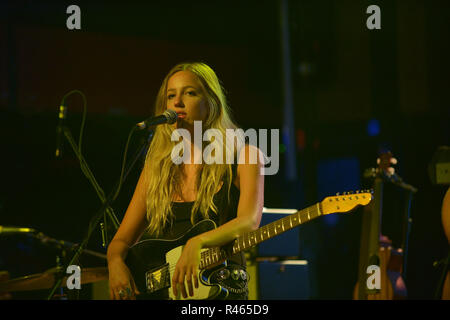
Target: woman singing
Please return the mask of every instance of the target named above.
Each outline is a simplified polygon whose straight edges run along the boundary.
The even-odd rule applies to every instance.
[[[125,263],[128,250],[142,238],[176,239],[196,223],[204,219],[214,220],[217,228],[190,238],[185,245],[172,274],[171,290],[176,297],[180,292],[184,299],[192,295],[199,285],[198,273],[202,248],[222,246],[228,244],[244,233],[256,229],[260,223],[264,198],[264,176],[260,173],[263,166],[261,154],[256,147],[241,143],[241,149],[229,145],[235,143],[234,138],[231,143],[225,138],[227,129],[237,129],[230,116],[230,112],[220,83],[214,71],[205,63],[183,63],[174,67],[164,79],[156,100],[155,113],[160,114],[169,108],[178,114],[176,123],[157,126],[139,179],[133,196],[120,226],[108,248],[107,255],[108,260],[110,295],[111,299],[134,299],[139,294],[129,269]],[[178,141],[172,141],[172,133],[178,129],[186,129],[194,138],[194,121],[201,121],[203,131],[213,129],[223,135],[223,161],[211,163],[197,157],[204,157],[204,149],[211,141],[187,142],[188,161],[178,164],[173,161],[173,150]],[[226,261],[228,270],[225,274],[224,286],[229,289],[228,299],[248,299],[246,266],[243,254],[239,252]],[[234,149],[233,161],[227,161],[224,155]],[[251,161],[250,154],[258,154],[257,161]],[[233,273],[238,276],[226,277]]]

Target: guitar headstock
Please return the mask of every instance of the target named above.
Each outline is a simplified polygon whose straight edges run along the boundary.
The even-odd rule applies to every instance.
[[[387,152],[381,153],[377,159],[378,171],[387,177],[390,177],[395,174],[395,168],[391,165],[396,165],[398,161],[397,160],[397,159],[393,157],[392,153],[389,151]]]
[[[321,202],[322,212],[323,215],[334,213],[343,212],[348,212],[354,209],[359,206],[363,206],[369,204],[373,197],[372,194],[372,190],[360,190],[362,191],[350,192],[344,192],[343,194],[337,193],[336,196],[331,196],[327,197]]]
[[[368,179],[370,178],[374,179],[378,176],[385,177],[389,178],[395,175],[395,168],[392,166],[398,163],[397,159],[393,157],[392,153],[389,151],[381,153],[376,160],[377,166],[376,168],[369,168],[364,171],[364,178]]]

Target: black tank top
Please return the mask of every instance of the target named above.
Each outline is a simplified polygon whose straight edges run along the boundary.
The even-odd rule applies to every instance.
[[[237,214],[240,192],[233,182],[231,184],[230,191],[228,197],[228,180],[224,179],[223,183],[219,191],[214,196],[213,201],[217,208],[217,214],[210,210],[208,211],[209,219],[215,222],[216,226],[219,226],[235,218]],[[163,239],[176,239],[193,226],[191,222],[191,210],[194,203],[193,201],[191,202],[172,202],[173,219],[168,223],[166,229],[161,237]],[[242,266],[245,268],[246,264],[244,254],[241,252],[231,257],[229,260]],[[232,182],[237,175],[237,166],[235,163],[232,167]],[[197,223],[203,219],[203,216],[198,212],[193,223]]]

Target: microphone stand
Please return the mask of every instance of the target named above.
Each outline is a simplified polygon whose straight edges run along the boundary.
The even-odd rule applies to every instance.
[[[80,162],[81,167],[84,174],[93,185],[99,197],[102,202],[102,206],[90,221],[87,233],[85,237],[78,247],[75,253],[70,260],[70,261],[65,264],[62,270],[67,270],[67,267],[77,260],[85,248],[94,230],[102,218],[106,219],[106,213],[110,216],[114,226],[117,230],[120,224],[117,218],[116,218],[110,205],[113,201],[119,187],[123,183],[135,164],[142,154],[147,148],[153,136],[153,131],[150,131],[149,139],[139,148],[125,172],[122,181],[120,179],[116,184],[116,186],[110,194],[106,198],[103,191],[96,181],[83,156],[79,151],[79,149],[69,129],[65,126],[63,126],[63,132]],[[48,296],[48,300],[51,300],[55,293],[58,287],[61,287],[61,283],[64,277],[59,276]],[[104,235],[103,238],[103,243],[106,248],[106,240]],[[137,130],[134,126],[132,130]]]

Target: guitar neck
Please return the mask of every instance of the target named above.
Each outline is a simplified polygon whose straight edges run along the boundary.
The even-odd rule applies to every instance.
[[[281,234],[287,231],[322,215],[321,204],[319,203],[314,205],[266,225],[256,230],[246,233],[238,238],[234,241],[230,250],[227,250],[219,247],[211,248],[202,252],[201,256],[200,269],[202,269],[214,264],[218,263],[228,258],[233,255],[248,249],[258,244]]]

